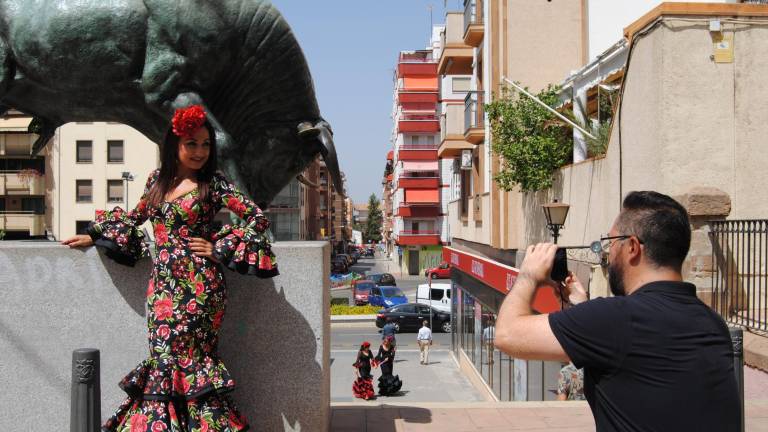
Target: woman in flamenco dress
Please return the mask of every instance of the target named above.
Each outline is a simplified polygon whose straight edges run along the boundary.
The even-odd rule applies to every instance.
[[[397,374],[393,376],[393,366],[395,355],[395,349],[392,344],[393,336],[387,336],[383,341],[379,348],[378,352],[375,359],[378,365],[381,369],[382,374],[379,380],[379,394],[383,396],[388,396],[398,393],[402,386],[402,382]]]
[[[86,235],[78,235],[62,242],[71,247],[99,246],[105,248],[107,256],[131,267],[139,259],[150,255],[139,226],[149,219],[153,227],[156,252],[147,291],[149,356],[118,384],[129,396],[102,427],[103,432],[230,432],[248,430],[248,425],[228,396],[236,384],[217,354],[218,336],[225,310],[226,292],[223,267],[259,277],[273,277],[279,273],[266,234],[269,223],[257,206],[216,170],[216,145],[214,131],[202,107],[195,105],[176,112],[162,147],[161,168],[150,174],[142,197],[134,209],[129,211],[116,207],[111,211],[97,211],[96,220],[90,224]],[[245,222],[241,225],[226,225],[215,233],[212,222],[217,212],[226,207]]]
[[[372,353],[370,350],[370,343],[366,341],[362,343],[358,353],[356,361],[353,365],[356,370],[356,374],[357,378],[353,384],[353,393],[355,397],[367,400],[374,398],[375,395],[372,383],[373,377],[371,374],[371,367],[376,364]]]

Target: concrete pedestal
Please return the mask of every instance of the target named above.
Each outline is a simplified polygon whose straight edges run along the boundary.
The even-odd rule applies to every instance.
[[[95,249],[73,250],[55,243],[2,241],[0,245],[0,349],[0,382],[4,383],[0,397],[0,430],[17,431],[28,430],[65,431],[69,423],[71,351],[80,348],[98,348],[101,352],[102,419],[109,417],[126,396],[116,383],[148,355],[146,327],[145,294],[152,261],[145,259],[132,268],[116,264]],[[225,270],[229,294],[220,343],[221,357],[236,381],[237,389],[232,396],[255,431],[327,431],[330,419],[330,322],[328,314],[329,294],[329,245],[325,242],[284,242],[275,244],[273,249],[278,258],[281,276],[267,280],[244,276]]]

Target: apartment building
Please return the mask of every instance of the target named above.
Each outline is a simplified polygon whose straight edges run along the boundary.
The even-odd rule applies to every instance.
[[[46,163],[47,150],[34,157],[30,156],[33,144],[38,136],[27,131],[32,118],[20,112],[11,110],[0,119],[0,230],[7,239],[39,238],[46,235],[50,215],[46,204],[47,176],[49,169]]]
[[[393,202],[393,171],[394,151],[391,150],[387,152],[385,167],[382,179],[382,242],[385,248],[386,256],[391,256],[395,250],[395,246],[393,236],[394,219]]]
[[[451,245],[444,249],[444,259],[452,264],[453,330],[453,350],[461,363],[476,370],[486,383],[491,397],[501,400],[551,400],[561,364],[554,362],[526,361],[509,358],[494,349],[488,338],[493,334],[496,315],[504,298],[517,276],[517,259],[523,234],[518,221],[519,208],[532,205],[518,193],[502,191],[493,179],[499,171],[499,160],[491,152],[492,136],[483,105],[503,95],[505,78],[520,82],[534,91],[559,82],[572,70],[579,68],[587,59],[586,0],[570,2],[532,2],[520,0],[464,0],[464,11],[448,12],[442,37],[438,71],[442,85],[441,121],[443,125],[438,153],[444,165],[449,186],[447,211]],[[542,313],[556,310],[560,306],[551,291],[538,296],[533,306]]]
[[[394,123],[392,140],[394,145],[392,160],[392,207],[393,211],[392,234],[402,271],[412,275],[420,274],[427,268],[437,265],[442,259],[442,245],[448,243],[449,239],[441,197],[443,189],[447,187],[441,179],[441,163],[437,156],[438,142],[440,138],[438,61],[439,27],[434,30],[433,45],[430,49],[414,51],[404,51],[399,54],[396,72],[393,113]]]

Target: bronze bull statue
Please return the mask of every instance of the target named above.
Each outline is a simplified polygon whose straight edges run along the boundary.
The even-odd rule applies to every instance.
[[[342,186],[330,126],[321,118],[310,73],[302,51],[286,21],[267,0],[0,0],[0,114],[12,107],[34,116],[29,132],[40,134],[32,150],[35,155],[45,146],[59,126],[72,121],[115,121],[131,126],[159,144],[176,108],[196,104],[203,104],[216,131],[220,168],[262,205],[269,202],[294,177],[298,175],[320,154],[325,160],[338,191]]]

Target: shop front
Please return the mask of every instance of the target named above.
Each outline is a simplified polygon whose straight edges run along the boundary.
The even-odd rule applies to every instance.
[[[511,358],[494,347],[495,325],[498,312],[505,297],[517,278],[518,270],[495,261],[449,247],[444,247],[444,260],[452,264],[452,293],[452,350],[464,369],[475,375],[495,398],[502,401],[531,401],[554,400],[559,372],[563,364],[559,362],[529,361]],[[560,303],[553,290],[547,288],[538,290],[533,306],[538,313],[554,312],[560,309]]]

